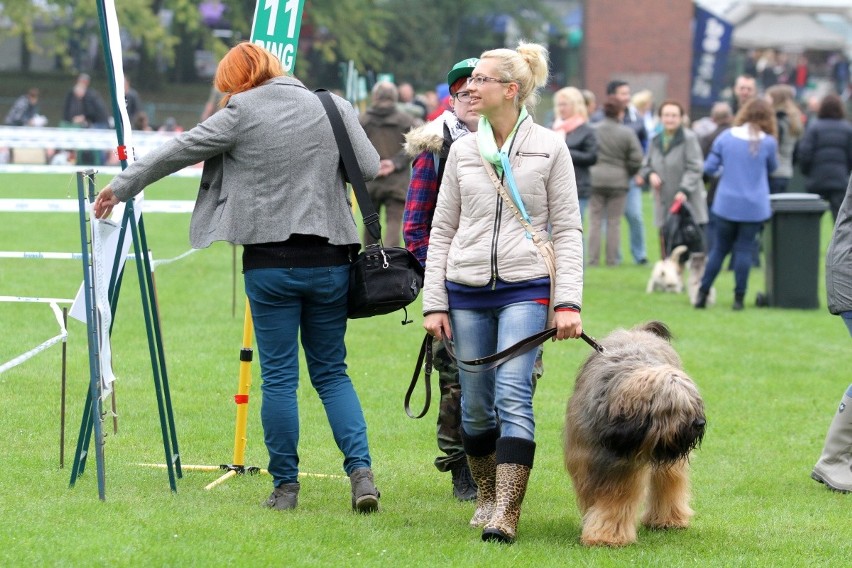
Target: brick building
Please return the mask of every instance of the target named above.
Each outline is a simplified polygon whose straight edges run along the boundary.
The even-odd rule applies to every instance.
[[[583,55],[584,85],[599,97],[604,97],[606,84],[612,79],[624,79],[630,83],[633,92],[647,88],[653,92],[655,104],[667,98],[678,100],[688,109],[690,100],[692,41],[692,22],[694,14],[694,3],[690,0],[586,0],[584,4],[584,51]]]

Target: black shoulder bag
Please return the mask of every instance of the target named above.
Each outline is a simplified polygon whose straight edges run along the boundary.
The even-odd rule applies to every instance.
[[[338,147],[345,176],[354,189],[365,227],[379,243],[365,247],[351,266],[348,296],[348,317],[354,319],[386,314],[401,309],[406,313],[402,325],[410,323],[406,308],[415,300],[423,286],[424,269],[414,255],[402,246],[385,248],[382,244],[379,217],[370,198],[345,125],[333,99],[327,91],[318,89],[315,93],[323,104],[331,124]]]

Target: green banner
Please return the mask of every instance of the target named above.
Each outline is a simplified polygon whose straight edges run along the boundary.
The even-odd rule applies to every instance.
[[[292,73],[295,64],[304,0],[257,0],[250,41],[255,44],[263,47],[274,54],[280,59],[285,72]]]

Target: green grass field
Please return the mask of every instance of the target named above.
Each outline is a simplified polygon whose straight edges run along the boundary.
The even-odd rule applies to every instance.
[[[135,266],[128,264],[111,340],[117,381],[118,435],[106,421],[106,502],[98,501],[94,454],[76,488],[67,487],[89,374],[84,324],[68,322],[66,468],[59,469],[60,393],[60,346],[55,346],[0,376],[6,407],[0,415],[0,434],[7,442],[0,484],[0,564],[7,566],[210,566],[219,564],[261,566],[844,566],[852,556],[850,496],[832,493],[809,478],[837,404],[850,379],[844,365],[851,341],[841,321],[827,313],[820,273],[820,310],[757,309],[754,294],[765,289],[762,270],[753,270],[745,312],[731,312],[733,274],[724,271],[717,280],[718,304],[705,311],[692,310],[685,295],[645,294],[649,267],[592,268],[586,272],[583,318],[587,333],[600,338],[613,329],[657,318],[670,325],[687,371],[699,385],[707,406],[708,428],[704,443],[691,459],[695,517],[689,530],[671,532],[640,531],[638,545],[623,549],[586,549],[579,545],[580,521],[568,477],[562,466],[561,430],[575,375],[590,347],[579,341],[546,345],[544,375],[535,396],[538,450],[516,543],[512,548],[480,542],[479,532],[466,526],[473,507],[453,500],[449,476],[434,469],[436,407],[421,421],[407,419],[401,406],[422,336],[420,322],[401,328],[398,314],[350,322],[347,336],[349,368],[365,410],[382,512],[371,516],[356,516],[349,510],[349,487],[322,408],[304,373],[299,395],[301,416],[301,471],[317,475],[303,478],[299,509],[282,514],[258,506],[272,489],[269,476],[236,477],[209,491],[203,488],[221,473],[186,471],[172,494],[165,471],[137,465],[164,459]],[[236,316],[232,315],[232,247],[222,243],[155,270],[166,355],[182,463],[216,465],[232,460],[243,303],[239,273]],[[73,213],[0,213],[0,249],[7,251],[80,251],[78,219]],[[80,261],[0,259],[0,295],[71,298],[83,278]],[[46,304],[0,303],[0,365],[58,333],[56,321]],[[74,176],[0,175],[0,198],[77,199]],[[148,243],[156,259],[173,258],[188,250],[188,214],[146,214]],[[248,428],[247,465],[267,465],[259,419],[259,370],[255,364]],[[193,199],[196,179],[168,179],[149,188],[147,199]],[[831,228],[828,215],[822,221],[822,247],[824,252]],[[648,226],[649,250],[657,240]]]

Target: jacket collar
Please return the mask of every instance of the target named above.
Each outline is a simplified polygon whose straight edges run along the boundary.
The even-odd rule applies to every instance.
[[[683,126],[675,132],[670,141],[668,149],[663,149],[663,136],[662,132],[654,136],[652,140],[654,145],[656,145],[663,153],[667,153],[678,145],[683,143],[685,139],[683,131]]]

